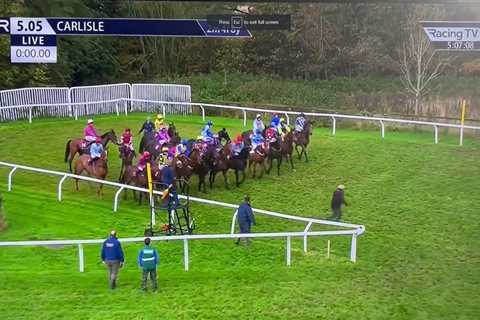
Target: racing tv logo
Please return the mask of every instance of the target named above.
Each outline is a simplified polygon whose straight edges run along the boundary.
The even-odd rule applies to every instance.
[[[8,18],[0,18],[0,34],[10,34],[10,19]]]

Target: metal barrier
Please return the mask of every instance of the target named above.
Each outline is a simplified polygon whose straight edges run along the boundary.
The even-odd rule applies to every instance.
[[[229,239],[244,238],[286,238],[286,265],[291,266],[291,239],[296,237],[317,236],[325,236],[352,235],[352,240],[350,250],[350,260],[356,263],[356,241],[357,235],[354,230],[343,230],[341,231],[332,231],[298,232],[261,233],[235,234],[215,234],[195,235],[163,236],[149,237],[154,241],[176,241],[183,240],[183,252],[184,270],[189,271],[190,264],[189,253],[189,240]],[[10,241],[0,242],[0,247],[36,246],[77,245],[79,252],[79,271],[83,273],[85,269],[84,262],[84,254],[83,245],[88,244],[101,244],[106,240],[102,239],[93,239],[91,240],[58,240],[36,241]],[[122,243],[143,242],[144,238],[139,237],[135,238],[128,238],[118,239]],[[327,257],[329,257],[330,251],[330,240],[328,240],[327,251]]]
[[[313,224],[331,226],[343,228],[348,228],[349,230],[328,231],[339,235],[352,234],[352,245],[351,260],[356,262],[356,237],[364,233],[365,227],[362,225],[324,220],[298,216],[275,212],[254,208],[252,208],[253,212],[269,216],[305,223],[306,227],[301,234],[304,238],[304,252],[307,252],[307,238],[310,233],[310,229]],[[127,189],[148,193],[148,189],[136,187],[119,183],[66,173],[14,164],[4,162],[0,162],[0,166],[5,166],[11,168],[8,177],[8,182],[7,187],[8,191],[12,191],[13,179],[13,175],[19,169],[39,173],[47,174],[62,177],[57,186],[57,200],[62,201],[62,186],[64,181],[68,178],[72,178],[87,181],[100,183],[119,188],[114,197],[113,209],[115,213],[118,209],[119,194],[124,190]],[[240,237],[234,234],[237,205],[211,200],[194,197],[189,197],[189,201],[210,205],[218,206],[235,210],[232,221],[231,232],[227,238]],[[155,194],[162,195],[163,193],[159,191],[154,191]],[[185,199],[185,196],[179,194],[179,198]],[[291,233],[294,234],[300,234],[300,233]],[[217,235],[210,235],[214,237]]]
[[[131,95],[132,99],[138,99],[150,101],[161,100],[159,101],[182,102],[191,102],[191,87],[188,85],[164,84],[132,84],[131,89]],[[179,105],[176,104],[167,106],[149,102],[137,102],[132,104],[130,110],[134,111],[151,112],[156,112],[161,111],[165,117],[165,113],[174,114],[184,114],[182,115],[190,114],[192,110],[191,106]]]
[[[303,112],[306,116],[328,118],[332,120],[332,134],[335,135],[337,127],[336,123],[337,119],[360,120],[374,122],[378,122],[381,129],[381,137],[385,138],[385,123],[409,124],[412,125],[431,126],[434,130],[434,141],[436,145],[439,141],[438,130],[439,127],[450,128],[456,128],[460,130],[460,145],[462,145],[463,129],[480,130],[480,127],[476,126],[433,122],[410,120],[398,119],[393,118],[373,117],[324,113]],[[276,113],[285,115],[288,124],[290,121],[289,115],[299,115],[301,112],[267,109],[243,107],[237,106],[202,103],[177,102],[174,104],[180,104],[200,107],[203,121],[206,116],[205,108],[227,109],[243,111],[243,125],[246,126],[247,122],[247,111],[252,112]],[[148,102],[168,105],[174,103],[167,101],[149,101]],[[135,99],[127,99],[130,101],[141,102],[147,100]]]
[[[116,84],[92,86],[88,86],[74,87],[70,88],[71,103],[75,103],[75,116],[81,116],[92,115],[118,112],[118,106],[115,101],[122,98],[130,98],[131,90],[131,85],[127,83],[123,83],[121,84]],[[83,105],[84,102],[88,102]]]

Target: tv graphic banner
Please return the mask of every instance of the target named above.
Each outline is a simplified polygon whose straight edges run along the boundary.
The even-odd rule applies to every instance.
[[[475,51],[480,50],[480,22],[456,22],[452,21],[442,22],[435,22],[423,21],[421,24],[427,36],[436,50],[451,51]]]
[[[16,17],[0,19],[0,34],[10,34],[11,40],[11,63],[56,63],[57,57],[56,36],[82,35],[95,36],[148,36],[171,37],[232,38],[252,38],[251,32],[245,27],[238,28],[210,26],[206,20],[196,19],[143,19],[99,18],[30,18]]]

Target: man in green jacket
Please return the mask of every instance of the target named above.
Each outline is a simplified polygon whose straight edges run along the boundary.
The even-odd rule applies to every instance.
[[[138,265],[142,268],[143,272],[142,281],[142,290],[147,291],[147,280],[149,275],[152,282],[152,287],[153,291],[157,291],[157,279],[156,270],[158,262],[158,254],[156,249],[150,246],[151,239],[147,237],[144,241],[145,247],[139,251],[138,260]]]

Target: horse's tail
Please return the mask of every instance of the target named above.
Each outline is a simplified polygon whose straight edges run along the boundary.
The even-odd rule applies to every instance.
[[[68,140],[66,144],[65,155],[64,162],[66,163],[68,161],[68,157],[70,153],[70,148],[71,140]]]

